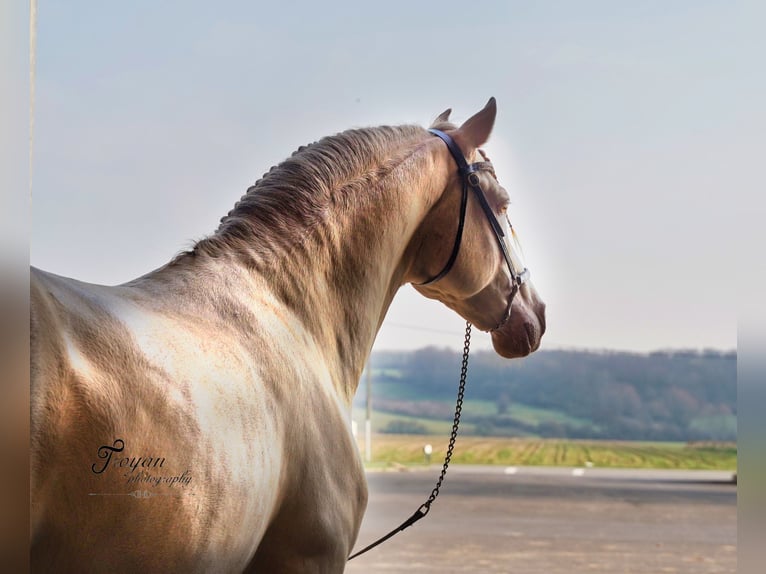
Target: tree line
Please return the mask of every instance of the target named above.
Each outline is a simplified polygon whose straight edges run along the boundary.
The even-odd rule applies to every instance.
[[[647,354],[607,351],[546,350],[537,352],[523,359],[508,361],[489,351],[471,353],[466,399],[495,402],[494,412],[465,416],[479,434],[512,436],[531,435],[555,437],[677,441],[717,440],[727,441],[736,440],[736,351],[660,351]],[[443,420],[451,420],[461,356],[458,352],[429,346],[413,352],[375,352],[371,358],[374,403],[390,412],[423,416]],[[513,415],[515,404],[562,413],[561,420],[530,421]],[[411,433],[415,427],[410,423],[406,426]]]

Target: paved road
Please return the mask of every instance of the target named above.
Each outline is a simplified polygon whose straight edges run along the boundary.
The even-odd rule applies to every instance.
[[[604,469],[547,469],[541,468],[451,467],[441,494],[427,517],[381,546],[349,563],[348,574],[501,572],[553,574],[587,572],[624,573],[736,573],[736,486],[731,483],[731,473],[670,471],[612,471]],[[427,471],[369,472],[370,500],[359,538],[360,548],[402,522],[428,497],[439,470],[434,468]]]

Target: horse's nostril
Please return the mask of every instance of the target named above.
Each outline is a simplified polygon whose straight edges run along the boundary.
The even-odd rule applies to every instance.
[[[537,336],[535,325],[531,322],[525,322],[524,326],[527,336],[528,343],[531,349],[538,337]]]

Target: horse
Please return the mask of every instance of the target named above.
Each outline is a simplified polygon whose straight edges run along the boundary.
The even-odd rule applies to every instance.
[[[503,219],[510,199],[486,160],[471,175],[484,192],[484,204],[467,189],[453,157],[455,145],[466,161],[487,159],[481,150],[493,127],[497,110],[494,98],[459,127],[449,121],[450,109],[438,116],[432,126],[453,143],[415,125],[351,129],[301,148],[251,186],[214,232],[154,271],[116,287],[90,284],[31,268],[30,296],[31,362],[31,565],[34,572],[342,572],[353,547],[367,503],[366,477],[348,422],[348,411],[376,335],[398,288],[410,282],[424,297],[439,300],[478,328],[490,332],[495,350],[505,358],[523,357],[538,348],[545,329],[545,307],[531,282],[517,283],[485,210]]]

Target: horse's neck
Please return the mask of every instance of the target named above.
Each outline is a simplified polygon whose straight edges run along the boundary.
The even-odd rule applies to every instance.
[[[374,201],[362,201],[331,213],[326,220],[308,234],[306,240],[287,256],[279,259],[275,273],[269,275],[270,285],[279,298],[296,314],[318,344],[342,396],[351,402],[366,361],[384,317],[399,287],[406,281],[412,255],[408,249],[410,239],[424,217],[427,204],[423,199],[431,190],[424,190],[427,179],[415,174],[403,164],[400,175],[393,173],[381,180],[370,182],[369,189],[361,189],[359,194],[374,194]]]
[[[271,255],[267,264],[260,258],[257,264],[249,264],[247,254],[224,258],[191,257],[183,267],[206,265],[227,276],[226,283],[239,282],[239,288],[227,287],[228,297],[261,299],[264,288],[299,321],[308,337],[323,356],[339,393],[347,402],[351,401],[378,330],[398,288],[407,280],[414,253],[410,241],[434,201],[437,190],[446,183],[429,176],[434,168],[433,162],[423,158],[410,157],[380,179],[369,181],[368,188],[359,191],[375,195],[372,201],[351,201],[342,209],[331,210],[321,222],[305,229],[291,249]],[[268,241],[269,237],[252,238],[254,242]]]

